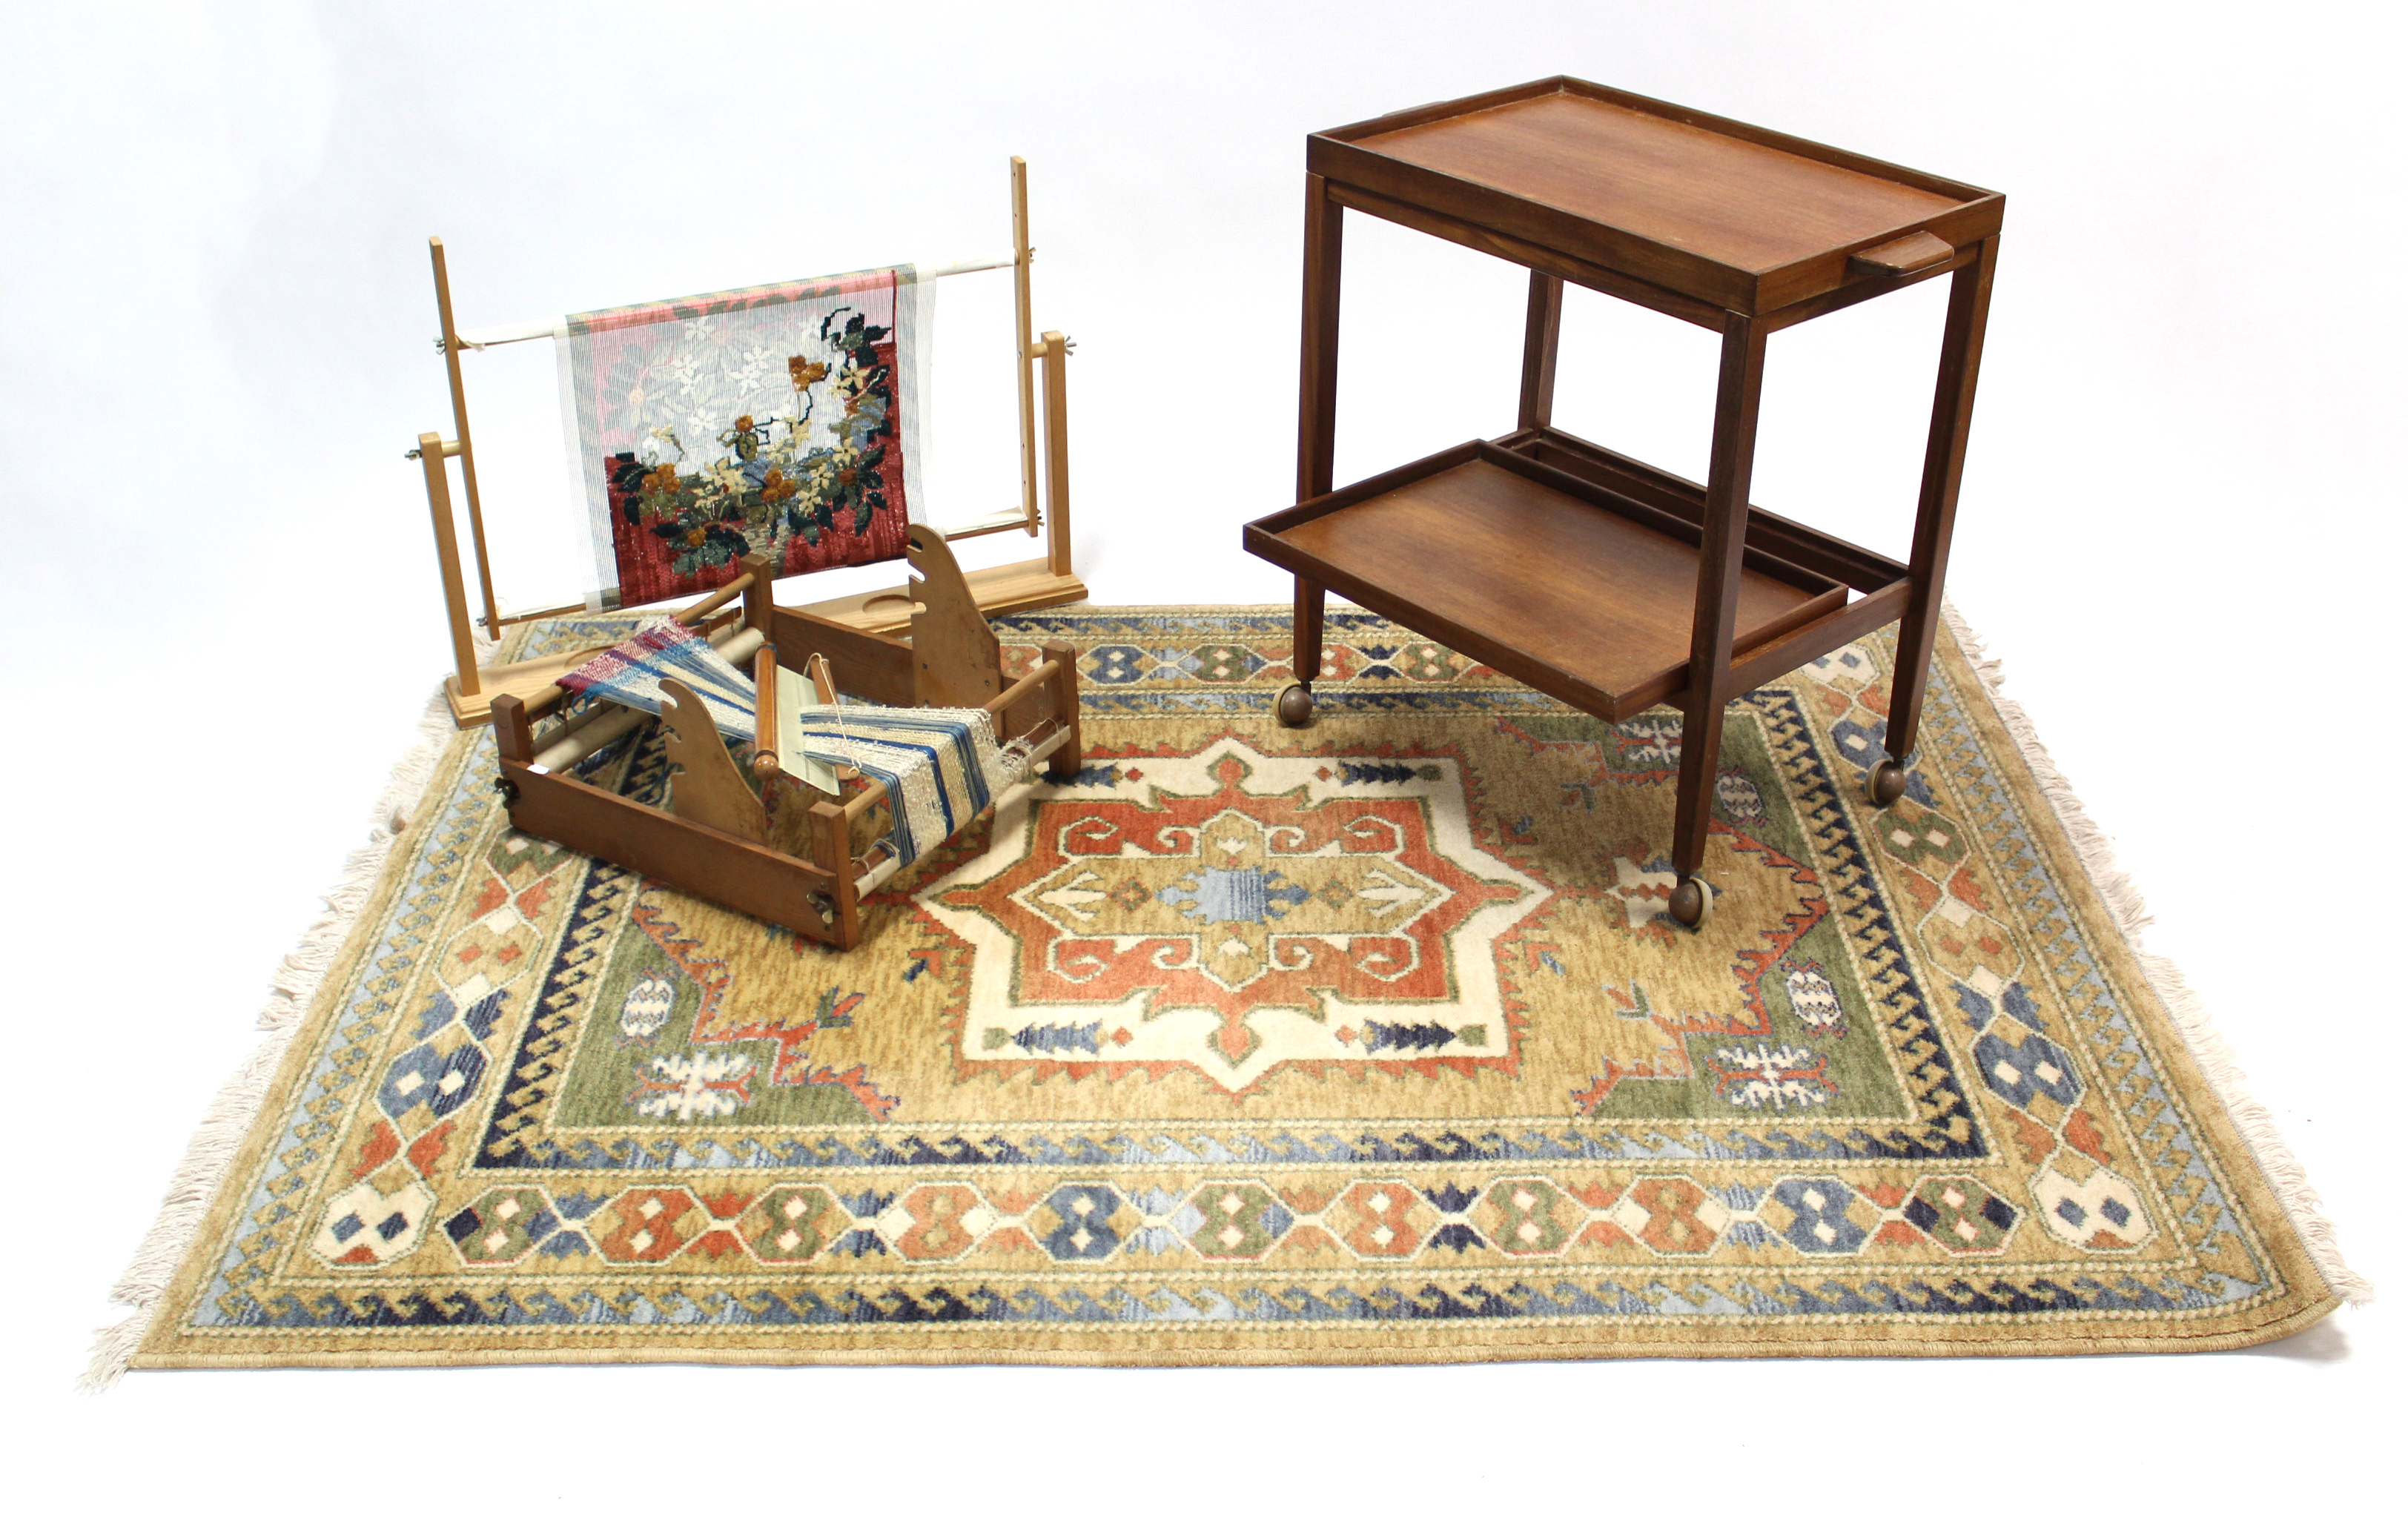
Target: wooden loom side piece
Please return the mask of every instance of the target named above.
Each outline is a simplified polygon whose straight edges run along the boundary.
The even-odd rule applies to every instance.
[[[493,715],[511,822],[518,830],[612,863],[818,940],[846,947],[841,927],[828,913],[838,905],[845,877],[639,803],[535,764],[530,722],[517,696],[506,694],[494,698]]]
[[[823,653],[842,670],[847,691],[879,705],[907,706],[914,703],[916,692],[910,645],[895,637],[821,617],[809,610],[781,607],[773,610],[773,639],[780,651],[792,654]],[[907,602],[910,594],[898,592]]]
[[[674,815],[752,843],[767,843],[768,833],[766,810],[730,755],[705,706],[684,683],[672,678],[662,679],[665,751],[673,772],[669,807]]]
[[[908,559],[918,576],[910,586],[916,606],[911,621],[915,704],[925,706],[970,707],[984,705],[1003,692],[999,644],[975,599],[949,547],[940,535],[916,525],[907,538]]]

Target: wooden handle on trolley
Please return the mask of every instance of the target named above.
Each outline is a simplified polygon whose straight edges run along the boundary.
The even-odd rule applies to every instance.
[[[1955,248],[1945,240],[1928,231],[1920,231],[1855,253],[1849,258],[1850,274],[1860,277],[1897,276],[1922,270],[1946,262],[1956,254]]]

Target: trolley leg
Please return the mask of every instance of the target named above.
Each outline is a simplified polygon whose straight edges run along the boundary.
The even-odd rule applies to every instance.
[[[1524,430],[1548,426],[1551,422],[1562,312],[1563,280],[1559,278],[1535,271],[1531,272],[1517,427]]]
[[[1335,422],[1343,208],[1328,196],[1325,178],[1308,173],[1303,279],[1299,406],[1297,502],[1329,492],[1333,487]]]
[[[1673,864],[1678,878],[1670,907],[1676,920],[1695,928],[1712,908],[1712,891],[1700,876],[1711,827],[1725,707],[1732,697],[1731,660],[1767,333],[1756,319],[1732,313],[1725,322],[1714,429],[1703,521],[1676,803]]]
[[[1297,491],[1298,503],[1330,492],[1333,487],[1335,422],[1343,208],[1329,197],[1325,178],[1308,172],[1305,224]],[[1310,723],[1312,710],[1312,682],[1319,675],[1324,590],[1300,577],[1297,581],[1293,667],[1297,679],[1279,695],[1275,710],[1283,724],[1293,729]]]
[[[1899,622],[1885,745],[1889,756],[1874,768],[1867,791],[1876,805],[1888,806],[1905,790],[1905,762],[1914,750],[1937,631],[1997,253],[1996,235],[1983,242],[1976,258],[1954,274],[1910,564],[1912,592]]]
[[[1322,586],[1299,578],[1296,587],[1292,667],[1297,680],[1283,691],[1277,701],[1277,713],[1283,726],[1296,729],[1309,724],[1314,705],[1310,685],[1320,674],[1326,594]]]

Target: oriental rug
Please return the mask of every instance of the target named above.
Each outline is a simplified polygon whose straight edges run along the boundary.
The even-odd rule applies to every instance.
[[[1601,724],[1366,613],[1332,610],[1315,724],[1284,732],[1269,710],[1291,670],[1285,609],[1053,610],[997,621],[1015,672],[1049,639],[1081,648],[1086,755],[1076,782],[1025,789],[873,898],[862,946],[841,954],[510,829],[484,732],[448,740],[272,1076],[230,1104],[125,1293],[150,1306],[113,1338],[138,1367],[669,1362],[1182,1363],[1397,1363],[1646,1355],[2053,1353],[2233,1348],[2296,1332],[2358,1292],[2295,1168],[2186,997],[2130,947],[2128,892],[2091,874],[2099,846],[1957,639],[1944,637],[1909,792],[1877,810],[1860,786],[1881,749],[1888,634],[1832,653],[1734,706],[1718,770],[1712,919],[1693,934],[1666,915],[1679,717]],[[532,627],[515,656],[610,640],[626,622],[588,617]],[[657,799],[664,765],[651,742],[607,765],[624,791]]]

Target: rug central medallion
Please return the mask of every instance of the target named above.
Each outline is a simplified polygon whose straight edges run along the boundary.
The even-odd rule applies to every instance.
[[[973,948],[972,990],[958,1050],[965,1066],[1195,1070],[1229,1092],[1247,1091],[1278,1066],[1507,1064],[1512,1050],[1493,943],[1541,906],[1553,890],[1472,842],[1457,759],[1416,756],[1379,760],[1268,756],[1231,736],[1185,756],[1146,756],[1089,771],[1077,785],[1027,796],[999,818],[988,850],[921,894],[919,904]]]
[[[495,793],[490,733],[452,743],[324,985],[142,1350],[160,1366],[530,1361],[1384,1362],[1638,1353],[1942,1353],[2203,1349],[2295,1330],[2333,1297],[2128,950],[1974,671],[1943,637],[1908,795],[1874,808],[1859,787],[1885,724],[1890,640],[1872,636],[1760,687],[1730,707],[1714,768],[1711,920],[1692,933],[1667,914],[1680,719],[1655,711],[1614,725],[1569,709],[1365,612],[1331,610],[1313,725],[1289,732],[1271,714],[1293,651],[1286,610],[1045,610],[996,621],[1016,676],[1056,637],[1079,647],[1083,746],[1075,779],[1029,783],[867,899],[861,943],[842,952],[516,831]],[[595,786],[652,805],[672,787],[657,728],[587,770]],[[512,658],[623,639],[616,615],[522,627]]]

